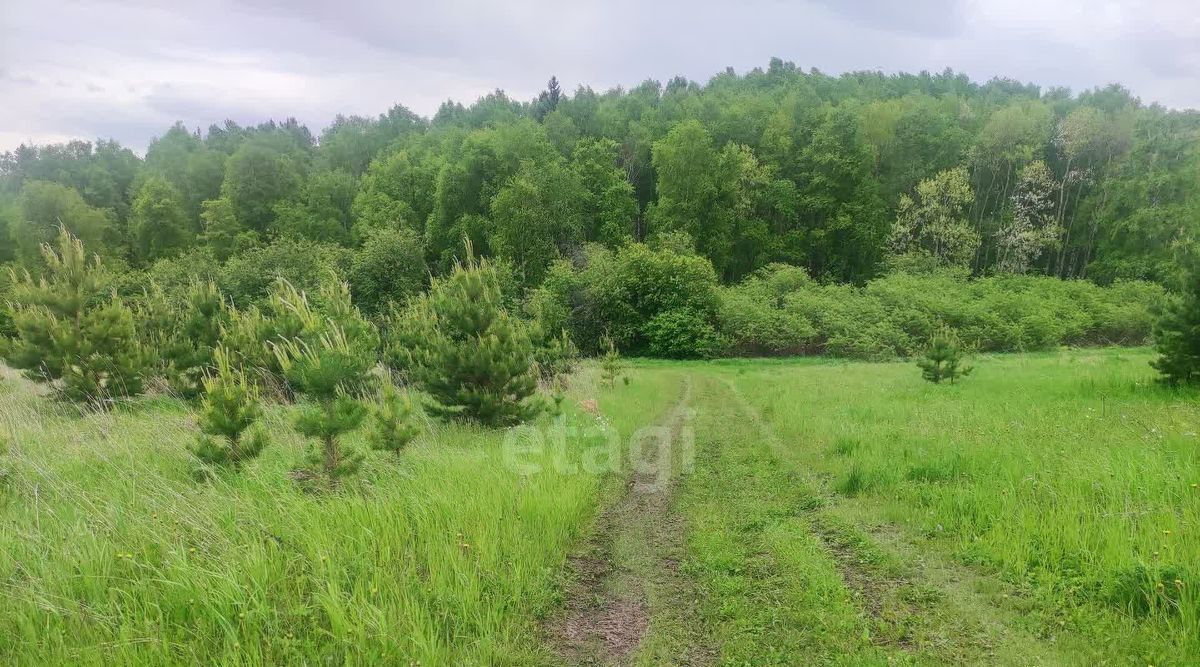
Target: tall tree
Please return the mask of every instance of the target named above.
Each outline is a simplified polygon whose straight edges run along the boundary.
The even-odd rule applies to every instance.
[[[577,174],[560,161],[539,165],[526,161],[510,182],[497,193],[491,204],[494,228],[491,246],[497,256],[512,261],[523,284],[530,286],[539,284],[552,261],[582,240],[584,189]]]
[[[295,195],[301,183],[300,168],[294,157],[265,142],[252,140],[244,143],[229,158],[221,191],[222,196],[230,201],[238,221],[250,230],[261,233],[270,229],[276,218],[275,205]]]
[[[998,231],[996,240],[998,255],[996,265],[997,270],[1006,273],[1026,273],[1042,253],[1056,246],[1060,236],[1055,213],[1054,191],[1056,186],[1053,175],[1043,161],[1035,161],[1023,167],[1020,171],[1016,188],[1012,195],[1011,212],[1009,219]]]
[[[571,159],[571,168],[578,174],[585,192],[582,203],[583,217],[583,236],[586,241],[597,241],[614,248],[629,240],[633,240],[637,211],[637,204],[632,186],[619,166],[619,144],[609,139],[584,140],[575,145]]]
[[[892,251],[897,255],[911,255],[928,257],[938,266],[968,267],[979,245],[981,239],[967,217],[974,198],[966,169],[961,167],[938,173],[934,178],[923,181],[918,185],[916,200],[902,194],[897,211],[897,216],[891,240]]]
[[[196,237],[194,226],[188,221],[180,192],[163,177],[151,177],[142,184],[133,203],[130,225],[130,234],[135,256],[143,262],[148,262],[175,254],[191,243]]]
[[[42,246],[53,241],[62,228],[96,252],[105,252],[115,240],[119,243],[119,234],[111,218],[104,212],[88,205],[75,189],[59,184],[45,181],[30,181],[24,185],[17,203],[17,216],[8,227],[17,257],[29,264],[36,264],[43,257]]]

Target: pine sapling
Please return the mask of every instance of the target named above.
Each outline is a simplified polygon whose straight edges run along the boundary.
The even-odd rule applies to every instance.
[[[917,364],[922,370],[923,378],[936,384],[946,379],[952,384],[959,378],[967,376],[973,370],[971,366],[964,364],[965,354],[961,343],[956,333],[948,327],[942,327],[932,338],[923,358],[918,360]]]
[[[615,386],[616,379],[623,376],[624,368],[624,364],[620,354],[611,338],[605,335],[601,342],[601,344],[605,351],[600,363],[601,371],[601,376],[606,385],[611,388]],[[624,382],[627,386],[629,382],[627,377],[623,377]]]
[[[379,399],[371,408],[368,415],[367,438],[373,449],[391,452],[399,456],[407,445],[419,434],[420,430],[415,420],[412,402],[407,395],[402,395],[392,382],[386,381],[382,386]]]
[[[215,368],[202,379],[203,393],[199,419],[202,433],[190,450],[204,464],[238,468],[245,462],[258,456],[269,441],[264,431],[257,429],[247,435],[247,431],[261,417],[261,410],[257,386],[247,380],[243,370],[231,366],[229,352],[218,346],[213,353]]]
[[[82,243],[63,228],[55,245],[43,244],[41,248],[45,264],[43,274],[36,278],[27,271],[12,274],[11,317],[16,336],[5,344],[2,351],[9,365],[24,370],[31,379],[52,385],[61,397],[72,401],[103,405],[112,399],[141,393],[147,360],[137,334],[133,313],[120,298],[112,295],[108,285],[109,276],[97,257],[89,257]]]
[[[300,395],[312,400],[314,404],[301,408],[295,422],[296,429],[303,435],[316,440],[317,447],[310,453],[310,464],[319,469],[331,488],[358,469],[363,457],[361,452],[344,446],[341,440],[342,436],[358,428],[366,416],[366,408],[350,392],[362,386],[375,362],[374,357],[352,347],[340,327],[335,325],[313,343],[291,340],[272,346],[284,376]]]
[[[388,328],[387,363],[392,369],[403,373],[431,398],[426,410],[441,419],[473,421],[488,426],[507,426],[533,419],[546,406],[536,395],[538,376],[529,324],[506,311],[497,268],[486,261],[469,259],[466,263],[456,265],[450,275],[433,281],[430,291],[412,302],[401,312],[392,317]]]
[[[1200,385],[1200,269],[1193,269],[1187,276],[1185,285],[1178,298],[1169,303],[1155,324],[1154,331],[1155,348],[1159,355],[1151,364],[1161,375],[1161,380],[1168,385]]]

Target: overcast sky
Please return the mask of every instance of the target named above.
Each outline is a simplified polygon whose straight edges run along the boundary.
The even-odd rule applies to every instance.
[[[139,151],[178,119],[193,128],[230,118],[245,125],[294,115],[317,132],[339,114],[379,114],[397,102],[428,116],[446,99],[469,102],[498,87],[517,99],[532,98],[555,73],[568,91],[583,83],[599,90],[680,75],[702,82],[729,65],[740,73],[778,57],[831,73],[874,68],[885,72],[954,69],[982,82],[996,75],[1076,90],[1119,81],[1144,100],[1174,107],[1200,107],[1200,13],[1194,0],[744,0],[735,3],[710,0],[512,0],[506,2],[343,0],[180,0],[176,2],[145,0],[0,0],[0,152],[30,142],[114,138]]]

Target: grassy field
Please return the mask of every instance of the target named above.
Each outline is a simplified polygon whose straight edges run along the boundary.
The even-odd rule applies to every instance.
[[[1004,664],[1187,665],[1200,656],[1200,410],[1195,396],[1154,386],[1145,350],[1105,350],[983,357],[967,381],[952,386],[924,383],[914,365],[804,360],[634,364],[629,386],[601,387],[587,368],[574,379],[572,398],[599,400],[599,418],[577,409],[517,433],[434,424],[400,460],[373,454],[359,481],[336,495],[305,495],[287,477],[305,445],[288,431],[283,407],[269,414],[276,441],[248,470],[202,484],[191,480],[186,445],[195,433],[189,411],[174,399],[144,399],[112,413],[82,415],[47,400],[10,372],[0,384],[0,432],[13,441],[0,467],[0,664],[418,664],[422,665],[661,664]]]

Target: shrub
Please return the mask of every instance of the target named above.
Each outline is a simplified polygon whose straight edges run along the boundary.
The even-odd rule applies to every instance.
[[[801,354],[816,335],[816,330],[803,314],[787,307],[787,297],[790,293],[814,287],[804,269],[780,264],[773,264],[760,270],[738,285],[722,289],[718,319],[721,331],[725,332],[729,345],[729,353],[740,356],[757,356]]]
[[[703,314],[693,309],[686,308],[661,312],[651,319],[644,327],[644,335],[648,342],[648,351],[653,357],[678,359],[697,358],[709,358],[717,355],[721,346],[715,329]]]
[[[1151,311],[1165,298],[1161,286],[1133,281],[1106,288],[1086,282],[1036,276],[1006,276],[970,280],[964,271],[940,269],[920,273],[893,273],[862,285],[821,285],[801,279],[795,267],[764,269],[738,285],[721,290],[720,330],[731,353],[756,355],[816,352],[852,358],[883,359],[911,356],[944,325],[954,330],[966,345],[988,352],[1040,350],[1063,345],[1143,344],[1151,332]]]
[[[423,289],[427,278],[427,269],[424,259],[424,247],[416,233],[410,229],[380,229],[372,230],[362,247],[354,256],[348,276],[348,280],[355,303],[367,315],[383,314],[390,303],[403,304]]]
[[[433,414],[444,419],[465,419],[492,426],[514,424],[530,419],[543,407],[534,397],[537,386],[534,352],[529,326],[504,310],[498,273],[489,262],[469,260],[466,264],[457,264],[449,276],[434,280],[431,290],[390,319],[387,361],[393,369],[403,372],[433,399],[430,409]]]
[[[279,279],[285,280],[301,291],[314,292],[323,284],[329,281],[329,276],[343,276],[348,270],[351,256],[348,250],[336,246],[286,238],[282,238],[268,245],[251,249],[231,257],[222,268],[218,284],[222,291],[239,307],[243,308],[266,300]]]
[[[136,395],[142,391],[146,360],[136,334],[133,313],[119,298],[106,295],[107,277],[98,257],[88,258],[80,241],[61,228],[55,249],[48,245],[42,247],[46,270],[38,280],[27,272],[14,278],[12,316],[16,337],[4,346],[4,356],[10,365],[24,370],[30,379],[53,384],[62,398],[82,402],[99,402],[106,398]]]
[[[231,311],[227,302],[214,283],[197,281],[183,294],[172,297],[156,284],[145,290],[135,309],[139,337],[146,349],[156,355],[156,370],[164,376],[172,390],[186,398],[194,398],[203,391],[203,379],[214,365],[214,352],[230,322]]]
[[[243,371],[232,366],[228,353],[222,348],[217,347],[212,355],[214,367],[201,379],[204,393],[199,414],[201,433],[191,451],[202,463],[239,468],[244,462],[256,457],[267,444],[266,434],[259,429],[246,437],[246,432],[262,415],[256,386],[248,381]]]
[[[586,353],[598,353],[603,335],[609,335],[620,348],[631,354],[650,354],[650,322],[659,315],[671,311],[692,311],[690,315],[674,315],[654,328],[659,335],[667,322],[692,317],[712,325],[717,321],[719,298],[717,276],[708,260],[697,255],[680,253],[669,247],[654,249],[642,243],[630,243],[613,252],[599,245],[587,245],[578,268],[566,262],[560,262],[551,268],[542,287],[531,296],[531,304],[545,323],[567,328],[573,340]]]
[[[579,357],[579,351],[565,329],[560,330],[559,336],[547,336],[544,329],[535,322],[528,328],[533,348],[535,366],[539,379],[546,383],[552,383],[557,379],[567,375],[573,371],[577,364]]]

